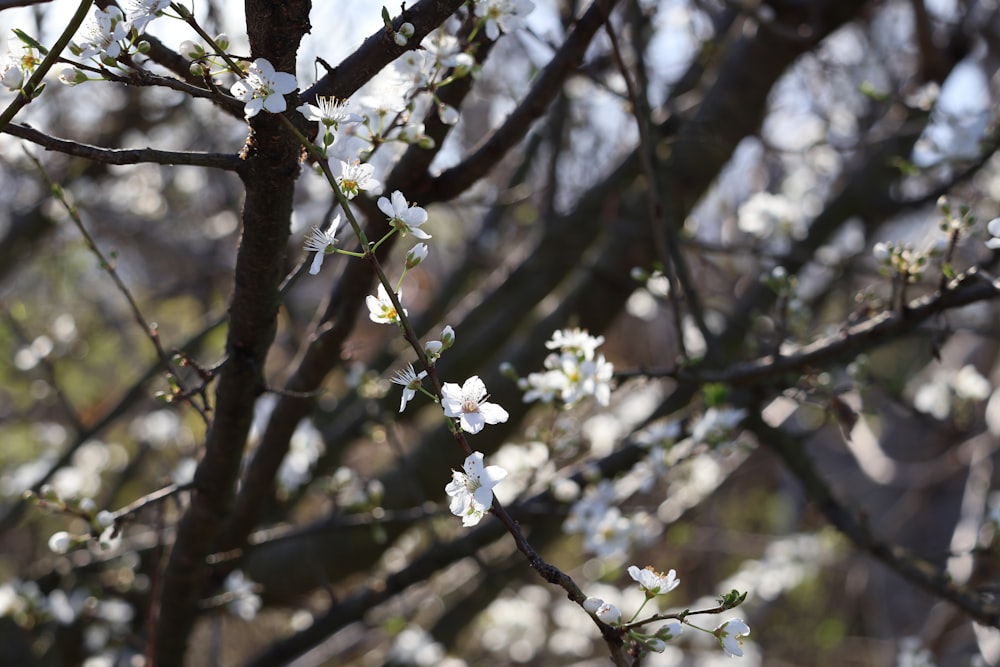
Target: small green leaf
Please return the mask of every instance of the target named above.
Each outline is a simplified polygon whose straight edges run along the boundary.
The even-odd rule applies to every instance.
[[[727,401],[729,392],[726,385],[719,383],[711,383],[704,385],[702,389],[706,405],[710,407],[718,406],[723,404]]]
[[[36,49],[45,56],[49,53],[48,49],[30,36],[17,28],[13,28],[12,30],[15,34],[22,42],[31,47]]]

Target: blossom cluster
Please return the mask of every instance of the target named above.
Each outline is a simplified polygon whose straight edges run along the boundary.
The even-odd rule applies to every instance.
[[[591,336],[587,331],[579,329],[556,330],[545,346],[552,351],[544,360],[545,371],[531,373],[525,378],[519,379],[519,387],[524,393],[524,402],[541,401],[549,404],[557,400],[568,408],[587,396],[593,396],[599,405],[607,406],[610,400],[611,384],[614,371],[613,365],[605,359],[604,355],[595,351],[605,341],[603,336]]]
[[[936,372],[931,380],[921,385],[914,395],[913,403],[914,408],[939,420],[947,419],[951,415],[954,408],[958,406],[964,407],[987,400],[992,393],[992,387],[988,379],[981,375],[973,365],[965,365],[960,370],[940,371]]]
[[[564,533],[573,534],[580,534],[583,539],[582,547],[584,551],[601,559],[622,559],[634,544],[641,544],[647,542],[653,531],[648,515],[642,512],[629,516],[622,511],[614,482],[602,479],[598,484],[592,487],[572,505],[563,526]]]

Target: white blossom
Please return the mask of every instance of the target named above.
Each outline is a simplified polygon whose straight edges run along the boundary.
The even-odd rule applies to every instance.
[[[389,219],[389,224],[403,234],[410,233],[415,237],[424,240],[432,237],[420,228],[428,219],[425,209],[415,205],[409,205],[402,193],[397,190],[392,193],[390,198],[380,197],[377,203],[378,207]]]
[[[230,90],[233,96],[245,103],[245,117],[248,119],[257,115],[262,109],[272,113],[280,113],[285,111],[287,107],[284,95],[292,93],[298,87],[295,78],[292,74],[284,72],[277,72],[269,61],[263,58],[258,58],[249,66],[246,78],[235,82]]]
[[[60,554],[64,554],[69,551],[73,544],[73,540],[69,533],[65,531],[59,531],[50,536],[48,543],[48,547],[53,553]]]
[[[742,643],[742,639],[750,634],[750,627],[740,618],[734,618],[726,621],[717,627],[714,632],[720,643],[720,645],[726,653],[732,657],[743,657]]]
[[[499,404],[487,402],[488,394],[483,381],[477,376],[471,376],[461,387],[455,383],[444,383],[442,389],[442,404],[446,417],[459,419],[461,428],[465,431],[474,434],[480,432],[486,424],[495,424],[508,421],[509,415]]]
[[[320,122],[323,126],[338,129],[341,123],[356,123],[362,120],[360,116],[347,111],[348,100],[338,100],[333,97],[325,97],[321,96],[316,98],[316,104],[304,103],[295,109],[303,114],[308,120]]]
[[[137,33],[143,33],[150,22],[170,6],[170,0],[126,0],[124,4],[129,25],[135,29]]]
[[[416,391],[420,388],[422,379],[427,375],[426,369],[417,374],[411,364],[407,364],[407,367],[396,372],[391,382],[403,386],[402,395],[399,410],[402,413],[409,401],[415,397]]]
[[[318,274],[326,255],[334,253],[337,242],[335,234],[340,225],[340,215],[338,215],[326,230],[324,230],[317,226],[313,228],[312,232],[305,242],[305,249],[316,253],[310,267],[309,272],[312,276]]]
[[[594,613],[597,618],[608,625],[616,625],[620,624],[622,616],[620,609],[612,603],[604,602]]]
[[[10,91],[16,91],[20,89],[23,83],[25,77],[25,73],[22,62],[24,59],[13,52],[8,53],[4,63],[0,69],[0,85],[6,88]]]
[[[241,570],[234,570],[227,577],[224,583],[224,588],[231,597],[231,601],[227,605],[230,611],[247,621],[253,620],[263,604],[260,598],[257,594],[258,584],[247,578]]]
[[[676,577],[676,572],[672,569],[665,574],[656,571],[650,566],[644,569],[640,569],[633,564],[626,569],[631,578],[639,584],[649,597],[666,594],[678,586],[680,582]]]
[[[374,166],[356,161],[349,162],[338,159],[340,173],[336,180],[344,195],[348,199],[352,199],[358,195],[360,191],[377,191],[382,186],[374,176]]]
[[[96,8],[83,25],[82,30],[81,40],[76,46],[79,51],[78,55],[82,58],[88,58],[105,56],[116,60],[121,53],[121,47],[119,42],[127,37],[128,32],[123,14],[120,9],[114,6],[110,6],[105,10]]]
[[[370,295],[366,297],[366,304],[369,310],[369,316],[372,322],[387,324],[399,322],[399,315],[388,294],[383,284],[379,283],[377,289],[377,297]],[[402,292],[400,289],[396,294],[398,300],[402,303]],[[402,314],[407,315],[405,307]]]
[[[489,39],[496,40],[499,36],[500,32],[509,33],[523,26],[526,17],[534,8],[534,3],[529,0],[476,0],[475,5],[475,15],[484,21],[486,34]]]
[[[992,249],[996,249],[1000,248],[1000,217],[990,220],[987,224],[987,229],[991,237],[985,243],[988,248]]]
[[[477,525],[493,503],[493,487],[507,476],[507,471],[498,466],[483,466],[484,455],[478,451],[468,455],[463,464],[463,472],[453,471],[452,480],[445,488],[447,495],[451,497],[450,510],[454,515],[462,517],[464,526]]]

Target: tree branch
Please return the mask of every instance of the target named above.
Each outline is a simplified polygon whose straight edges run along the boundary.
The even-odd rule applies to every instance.
[[[150,148],[138,149],[110,149],[53,137],[23,124],[10,124],[5,128],[4,132],[36,144],[48,150],[83,158],[93,162],[118,165],[149,163],[168,165],[187,165],[216,168],[231,171],[239,171],[244,164],[236,154],[225,154],[165,151]]]

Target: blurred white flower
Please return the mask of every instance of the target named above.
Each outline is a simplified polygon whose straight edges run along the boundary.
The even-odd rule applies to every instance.
[[[728,439],[739,424],[747,415],[746,409],[710,407],[694,424],[691,429],[691,438],[696,443],[705,442],[711,445],[717,445]]]
[[[65,554],[72,548],[74,540],[67,531],[58,531],[50,536],[48,543],[49,550],[57,554]]]
[[[543,363],[546,371],[534,372],[519,381],[519,388],[524,391],[523,402],[541,401],[549,404],[557,399],[568,407],[588,396],[593,396],[600,406],[609,405],[614,368],[601,354],[596,354],[596,348],[604,342],[603,336],[592,337],[587,331],[579,329],[556,330],[545,346],[555,351],[547,356]]]
[[[475,5],[475,15],[483,20],[487,37],[492,40],[496,40],[499,36],[500,32],[509,33],[523,26],[525,19],[534,9],[534,3],[529,0],[476,0]]]
[[[247,578],[241,570],[234,570],[227,577],[223,586],[231,598],[227,605],[229,611],[248,621],[253,620],[262,606],[261,598],[257,594],[260,585]]]
[[[774,246],[775,250],[781,252],[788,248],[792,239],[798,240],[804,237],[807,231],[801,208],[795,204],[787,196],[766,192],[757,192],[740,206],[737,212],[737,224],[740,230]]]
[[[993,391],[989,381],[983,376],[978,371],[973,365],[965,365],[955,374],[951,381],[951,385],[955,392],[957,398],[978,401],[982,401],[987,399]]]
[[[987,247],[991,249],[996,249],[1000,248],[1000,217],[990,220],[987,224],[987,230],[992,237],[985,242]]]

